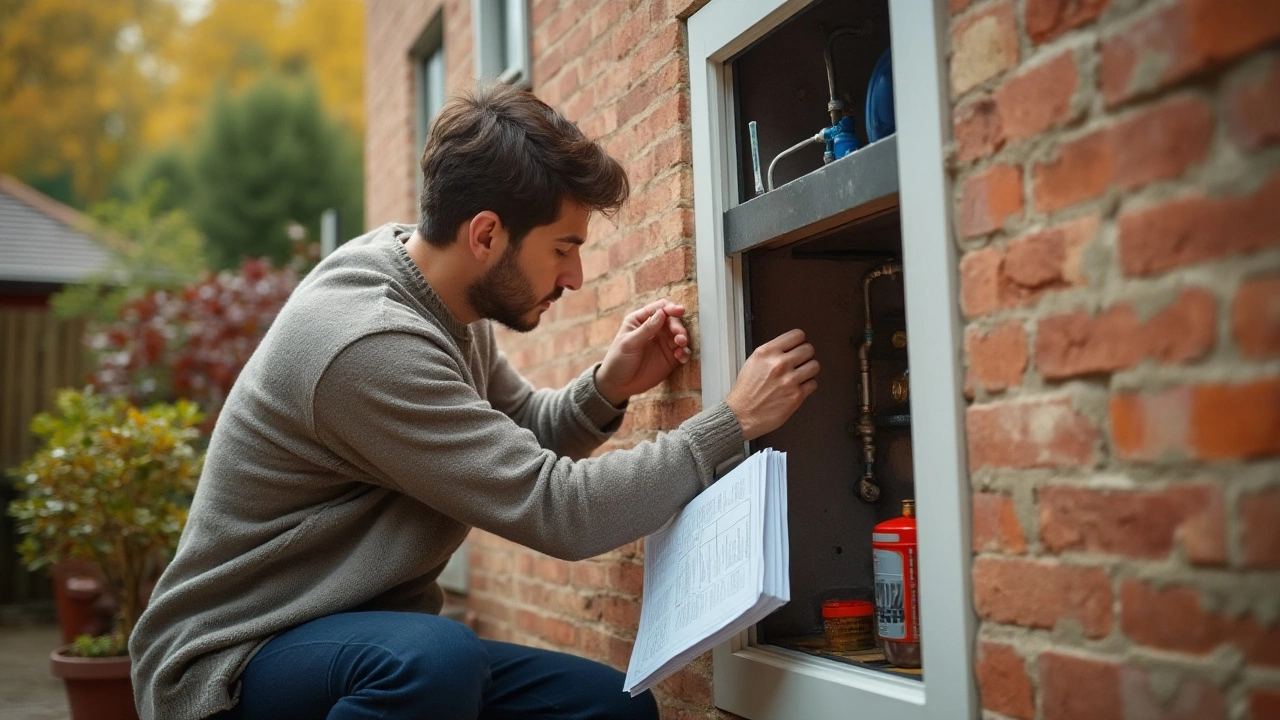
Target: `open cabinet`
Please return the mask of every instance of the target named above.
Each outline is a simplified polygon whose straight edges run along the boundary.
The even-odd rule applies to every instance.
[[[947,9],[921,0],[713,0],[689,19],[691,86],[704,403],[716,403],[727,393],[737,370],[754,347],[796,326],[805,331],[822,366],[818,391],[785,426],[752,444],[788,452],[792,602],[715,652],[714,682],[716,706],[754,720],[883,716],[905,719],[974,717],[968,490],[962,450],[959,324],[942,149],[946,124],[939,24]],[[903,499],[918,502],[918,615],[922,668],[900,657],[890,663],[879,650],[835,650],[823,639],[823,601],[887,599],[876,595],[872,541],[876,524],[902,515]],[[885,113],[883,92],[869,93],[867,86],[885,82],[891,55],[894,112]],[[870,93],[880,100],[874,117],[865,111]]]

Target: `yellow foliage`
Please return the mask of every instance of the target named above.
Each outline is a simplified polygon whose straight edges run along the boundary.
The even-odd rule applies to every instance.
[[[172,70],[173,79],[148,113],[145,140],[151,148],[186,140],[195,132],[216,89],[220,86],[236,94],[273,69],[287,74],[309,71],[317,78],[325,108],[358,132],[363,132],[363,3],[359,0],[214,0],[207,16],[173,34],[163,52],[164,60]]]
[[[55,175],[71,170],[77,193],[85,197],[99,197],[114,177],[121,160],[133,151],[150,91],[149,81],[139,68],[139,60],[178,20],[172,4],[151,0],[0,0],[0,170],[27,175]]]

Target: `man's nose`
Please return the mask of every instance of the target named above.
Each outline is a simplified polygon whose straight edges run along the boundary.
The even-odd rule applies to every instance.
[[[561,273],[557,280],[557,286],[565,288],[575,291],[579,290],[583,283],[583,274],[581,261],[579,257],[574,257],[569,268],[565,271]]]

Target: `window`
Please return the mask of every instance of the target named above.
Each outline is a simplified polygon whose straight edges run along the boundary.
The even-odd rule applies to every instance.
[[[420,192],[422,179],[417,169],[432,120],[442,107],[446,98],[443,35],[443,13],[438,13],[430,22],[411,52],[414,69],[416,103],[414,161],[416,189]]]
[[[530,39],[527,0],[473,0],[476,75],[478,79],[488,80],[492,79],[526,88],[530,86]]]
[[[923,677],[832,659],[789,642],[806,621],[802,607],[789,607],[714,650],[715,705],[751,720],[815,720],[856,714],[915,720],[957,720],[978,717],[974,693],[968,482],[963,449],[956,267],[942,149],[948,125],[940,17],[946,17],[946,3],[893,0],[853,4],[832,0],[712,0],[688,20],[692,137],[704,405],[722,400],[752,346],[796,320],[810,320],[815,327],[839,326],[824,345],[840,357],[836,363],[822,362],[826,386],[844,384],[821,401],[856,405],[857,350],[847,340],[862,337],[863,294],[871,292],[880,364],[884,381],[906,377],[902,358],[910,366],[909,405],[875,416],[877,441],[907,450],[876,466],[901,464],[908,480],[884,475],[884,494],[893,498],[895,481],[909,483],[918,503]],[[833,51],[844,107],[859,106],[879,54],[892,47],[893,86],[914,91],[895,94],[897,131],[825,166],[820,145],[789,155],[784,150],[830,123],[822,43],[813,43],[810,26],[861,28]],[[792,429],[791,492],[851,496],[862,467],[844,428],[856,411],[844,406],[837,412],[810,412],[811,427]],[[851,590],[822,575],[849,558],[835,559],[841,547],[817,542],[815,532],[839,525],[820,513],[835,510],[824,495],[811,516],[791,499],[792,567],[807,566],[809,577],[792,574],[793,604],[820,598],[825,590]],[[758,120],[760,164],[786,154],[777,167],[778,190],[756,193],[748,121]],[[849,499],[849,522],[859,523],[855,554],[869,565],[874,511]],[[897,263],[893,278],[873,286],[863,284],[872,263]],[[845,572],[853,591],[865,590],[867,567]],[[801,455],[817,469],[798,478]],[[883,399],[889,388],[861,380]],[[902,344],[883,342],[903,328]],[[793,34],[799,50],[782,47]],[[793,59],[783,66],[772,59],[782,55]]]

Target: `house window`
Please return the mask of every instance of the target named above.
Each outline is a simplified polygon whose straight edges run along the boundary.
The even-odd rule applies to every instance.
[[[527,88],[531,84],[529,13],[527,0],[473,0],[476,76],[483,80],[495,80]]]
[[[956,720],[978,717],[972,678],[973,611],[971,606],[968,484],[963,453],[956,268],[942,150],[947,124],[943,42],[936,20],[947,15],[945,3],[914,0],[712,0],[688,20],[691,114],[704,406],[722,400],[750,350],[791,327],[803,327],[819,353],[823,387],[787,424],[758,443],[789,452],[792,602],[714,651],[715,705],[751,720],[813,720],[857,714],[912,720]],[[898,514],[905,499],[914,499],[917,509],[922,669],[829,650],[822,638],[822,602],[832,599],[875,600],[872,556],[873,528]],[[912,89],[878,103],[879,114],[864,112],[882,60],[891,65],[892,87]],[[847,133],[831,144],[805,142],[828,126]],[[861,493],[860,480],[869,473],[880,493]],[[861,348],[870,370],[861,373]]]
[[[414,74],[416,103],[414,161],[416,189],[421,192],[421,173],[416,170],[432,120],[442,107],[446,99],[442,13],[437,13],[410,52],[415,70]]]

